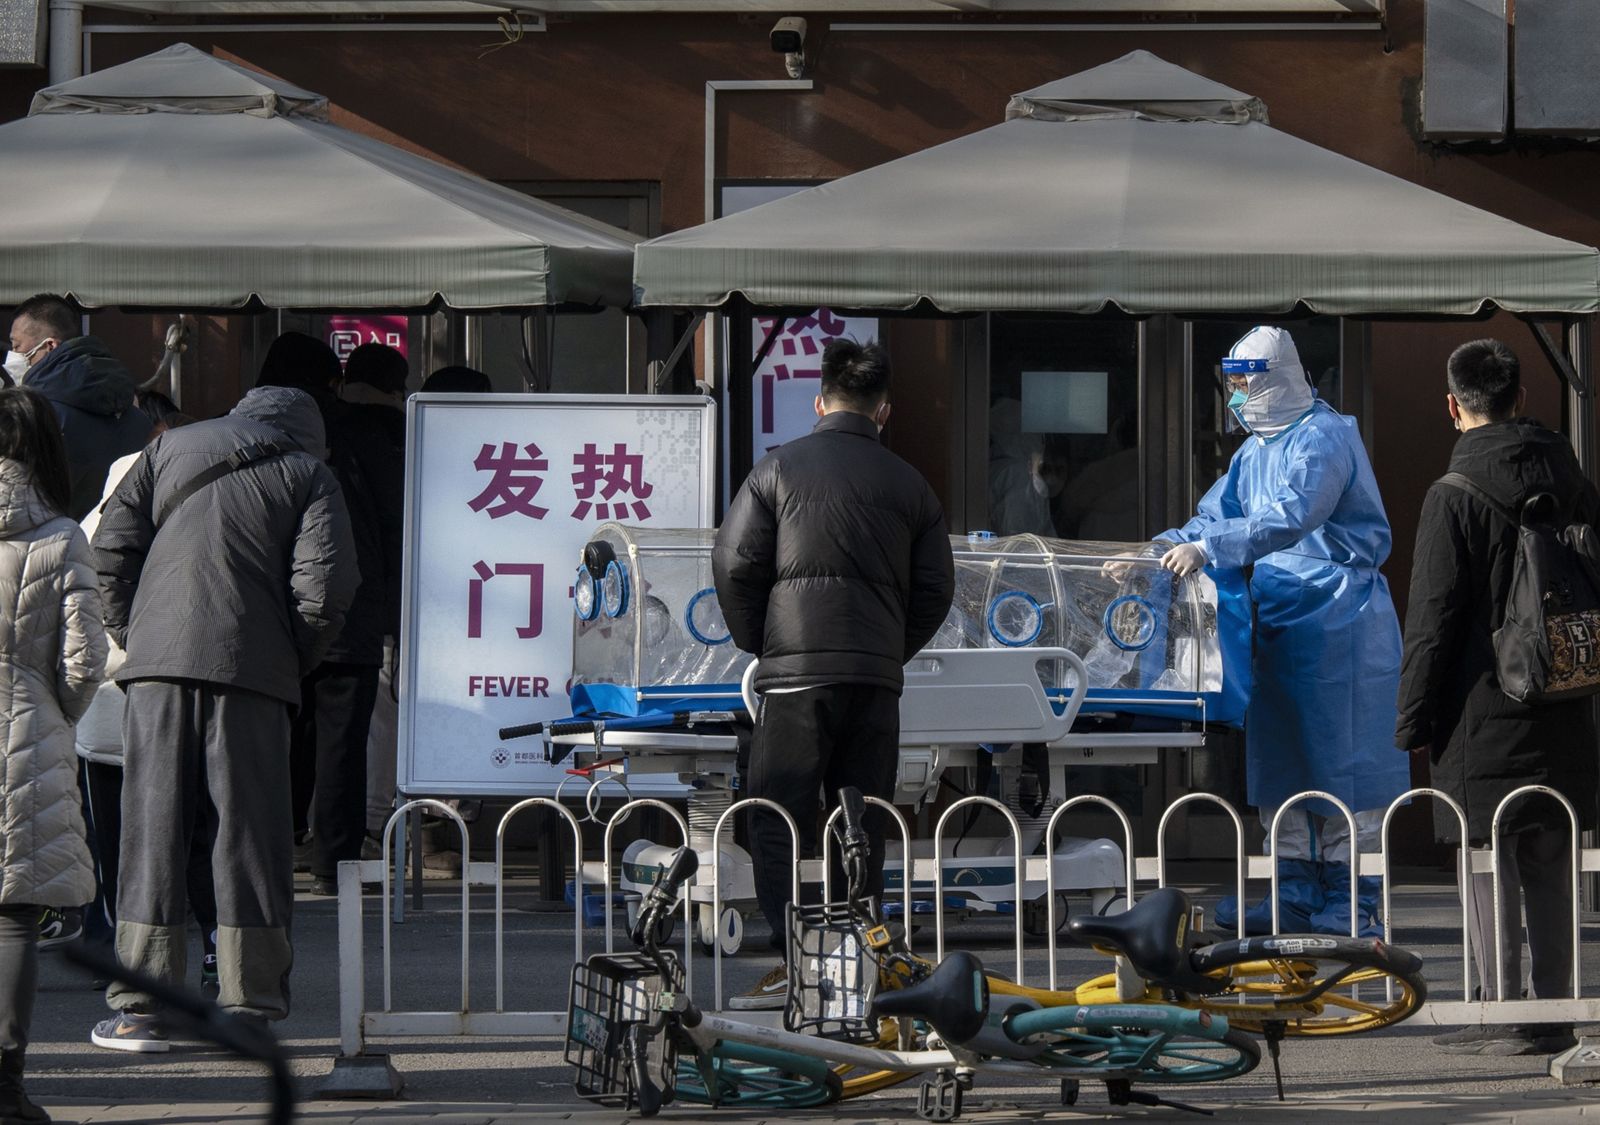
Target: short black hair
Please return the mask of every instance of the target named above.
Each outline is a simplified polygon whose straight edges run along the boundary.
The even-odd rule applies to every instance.
[[[70,514],[71,490],[69,468],[59,421],[50,402],[37,392],[24,387],[0,388],[0,457],[18,462],[29,470],[36,486],[47,504],[60,515]]]
[[[462,365],[451,365],[440,368],[427,377],[420,389],[426,393],[490,393],[493,386],[488,375],[477,369]]]
[[[1502,420],[1510,416],[1515,407],[1520,384],[1520,363],[1514,352],[1504,343],[1491,337],[1462,344],[1450,356],[1447,362],[1447,382],[1449,390],[1462,408],[1474,415],[1495,420]]]
[[[331,347],[319,339],[298,331],[288,331],[279,335],[269,347],[258,374],[257,385],[293,388],[325,396],[331,393],[341,374],[340,364]]]
[[[355,348],[346,359],[344,373],[346,383],[365,383],[381,391],[392,393],[403,391],[409,374],[409,366],[405,357],[395,348],[376,342],[368,342]]]
[[[859,412],[867,412],[888,399],[890,384],[890,366],[886,350],[874,340],[864,344],[842,337],[830,341],[824,349],[821,365],[821,394],[824,399],[833,401]]]
[[[27,299],[12,311],[12,320],[25,316],[47,330],[47,336],[64,341],[81,335],[81,320],[70,304],[60,296],[52,294],[38,294]]]

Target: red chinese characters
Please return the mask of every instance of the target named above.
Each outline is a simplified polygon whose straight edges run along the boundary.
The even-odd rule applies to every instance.
[[[585,443],[581,451],[574,455],[574,470],[572,477],[576,502],[571,514],[575,519],[624,520],[630,517],[637,520],[649,519],[651,512],[645,501],[653,492],[653,486],[645,480],[642,455],[630,453],[624,443],[615,443],[610,453],[602,453],[595,443]]]

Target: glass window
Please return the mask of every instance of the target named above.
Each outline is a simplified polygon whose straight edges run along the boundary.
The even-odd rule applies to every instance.
[[[988,487],[989,529],[999,534],[1035,533],[1052,537],[1095,541],[1130,542],[1141,539],[1139,426],[1138,329],[1134,322],[997,314],[991,318]]]
[[[1245,436],[1224,406],[1230,394],[1221,371],[1221,360],[1238,340],[1256,325],[1276,323],[1288,330],[1317,395],[1335,408],[1343,411],[1342,395],[1340,318],[1322,316],[1292,321],[1240,318],[1189,321],[1193,428],[1191,444],[1190,510],[1222,474]]]

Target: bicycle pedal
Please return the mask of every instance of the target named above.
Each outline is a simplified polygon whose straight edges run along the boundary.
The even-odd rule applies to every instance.
[[[918,1115],[924,1120],[932,1122],[950,1122],[960,1116],[962,1108],[963,1084],[954,1076],[942,1074],[936,1078],[924,1080],[919,1089],[918,1098]]]

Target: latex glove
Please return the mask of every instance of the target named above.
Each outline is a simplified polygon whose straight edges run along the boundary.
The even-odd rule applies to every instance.
[[[1131,552],[1106,561],[1102,565],[1102,575],[1120,584],[1126,581],[1133,568],[1133,561],[1146,556]],[[1124,559],[1131,561],[1120,561]]]
[[[1163,555],[1160,561],[1161,565],[1181,577],[1197,572],[1207,565],[1207,558],[1202,548],[1197,543],[1184,543],[1172,548]]]

